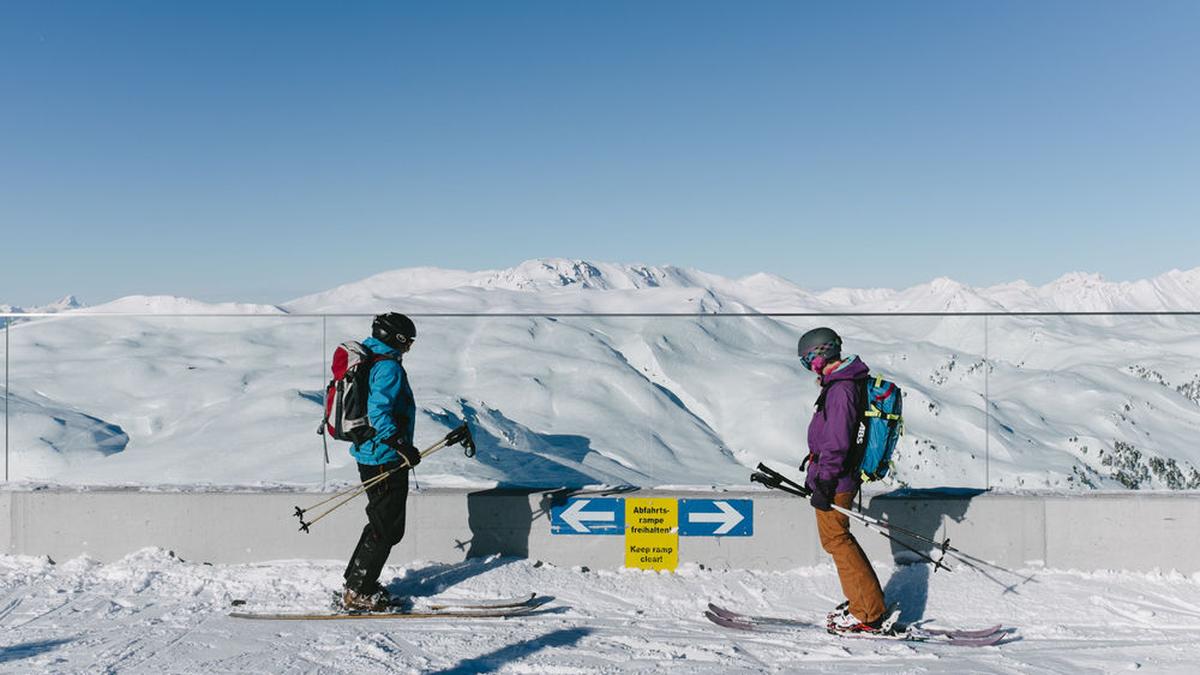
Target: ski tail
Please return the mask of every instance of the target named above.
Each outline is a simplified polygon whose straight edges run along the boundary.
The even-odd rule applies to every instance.
[[[272,613],[236,612],[228,614],[232,618],[256,620],[297,621],[373,619],[475,619],[516,617],[529,614],[534,610],[534,606],[527,605],[517,607],[482,609],[427,610],[374,612]]]
[[[997,633],[1006,633],[1007,631],[1002,625],[998,624],[989,627],[977,629],[942,629],[934,628],[914,627],[914,630],[931,635],[955,638],[979,638],[988,637]]]

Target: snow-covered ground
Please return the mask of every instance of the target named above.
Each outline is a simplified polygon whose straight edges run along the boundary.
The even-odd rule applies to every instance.
[[[694,270],[552,259],[530,261],[508,270],[469,272],[421,268],[390,272],[279,305],[207,304],[183,298],[134,296],[83,309],[72,297],[44,309],[55,316],[17,319],[11,329],[9,408],[10,478],[69,484],[319,485],[324,467],[317,428],[327,355],[337,342],[367,335],[369,317],[318,317],[298,315],[381,312],[488,314],[516,312],[559,316],[418,317],[418,344],[406,360],[422,414],[418,421],[418,445],[429,444],[463,420],[471,421],[481,448],[477,460],[444,451],[423,465],[421,479],[430,485],[740,485],[759,461],[794,467],[806,453],[803,433],[818,389],[794,356],[797,335],[818,324],[833,325],[874,370],[896,380],[905,390],[906,435],[897,450],[895,478],[907,485],[1069,490],[1100,488],[1200,488],[1200,317],[830,317],[734,316],[730,313],[1064,310],[1179,310],[1200,308],[1200,269],[1125,284],[1074,273],[1040,288],[1020,282],[976,290],[945,278],[905,290],[839,289],[813,293],[770,274],[730,279]],[[330,480],[352,480],[355,470],[342,444],[331,447]],[[599,316],[598,314],[668,312],[687,316]],[[189,314],[163,317],[118,316],[114,313]]]
[[[534,615],[509,619],[300,622],[245,621],[228,617],[234,600],[245,600],[244,610],[310,611],[327,607],[341,580],[342,563],[301,561],[250,565],[214,565],[179,559],[163,550],[145,549],[108,565],[84,558],[53,563],[44,558],[0,556],[0,672],[94,672],[149,673],[454,672],[547,673],[638,672],[719,673],[743,672],[994,673],[1165,672],[1194,673],[1200,654],[1200,576],[1027,570],[1028,582],[1012,576],[1010,591],[965,568],[930,576],[927,566],[878,567],[890,601],[900,601],[906,619],[951,627],[976,627],[1000,623],[1013,629],[1005,643],[988,649],[833,638],[817,628],[773,635],[732,632],[710,624],[701,615],[707,601],[760,613],[819,619],[838,600],[836,576],[830,565],[782,572],[716,571],[687,566],[675,574],[558,568],[531,560],[477,559],[453,565],[416,563],[384,569],[391,591],[412,596],[479,598],[516,595],[533,590],[551,599]]]

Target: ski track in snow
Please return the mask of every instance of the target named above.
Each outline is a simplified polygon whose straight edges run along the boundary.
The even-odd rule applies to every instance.
[[[1200,575],[1023,570],[1034,577],[1011,592],[966,569],[934,577],[921,567],[878,567],[892,600],[917,611],[932,626],[970,628],[999,623],[1014,630],[1001,646],[984,648],[839,639],[816,629],[760,634],[723,630],[702,617],[708,601],[748,613],[818,619],[836,602],[837,576],[830,565],[781,572],[715,571],[688,564],[675,574],[624,570],[588,571],[504,558],[473,559],[456,565],[417,563],[384,569],[392,592],[464,598],[508,596],[531,590],[551,599],[532,615],[508,619],[370,620],[336,622],[245,621],[228,617],[234,599],[246,600],[245,611],[313,611],[327,609],[340,582],[341,562],[284,561],[241,565],[214,565],[182,560],[160,549],[145,549],[106,565],[84,557],[55,565],[45,558],[0,555],[0,672],[93,673],[383,673],[388,672],[615,673],[846,672],[1011,673],[1110,672],[1140,669],[1146,672],[1192,672],[1200,657]]]

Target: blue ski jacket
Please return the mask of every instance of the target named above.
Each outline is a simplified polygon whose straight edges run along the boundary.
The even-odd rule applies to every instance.
[[[361,343],[375,354],[389,355],[395,358],[379,361],[372,366],[369,378],[369,393],[367,407],[369,422],[376,432],[374,437],[362,443],[350,445],[350,453],[360,465],[379,465],[401,460],[399,454],[395,449],[384,444],[384,440],[398,436],[397,440],[402,443],[412,444],[414,436],[416,409],[414,396],[401,361],[401,353],[374,337],[369,337]]]

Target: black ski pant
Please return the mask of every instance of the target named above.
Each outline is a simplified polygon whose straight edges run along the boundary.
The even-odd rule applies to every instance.
[[[401,541],[405,532],[406,504],[409,487],[408,469],[395,472],[367,490],[368,502],[366,508],[368,523],[364,528],[344,574],[347,587],[357,592],[368,593],[372,592],[393,546]],[[397,461],[382,465],[358,465],[360,477],[365,482],[389,470],[400,466],[402,462]]]

